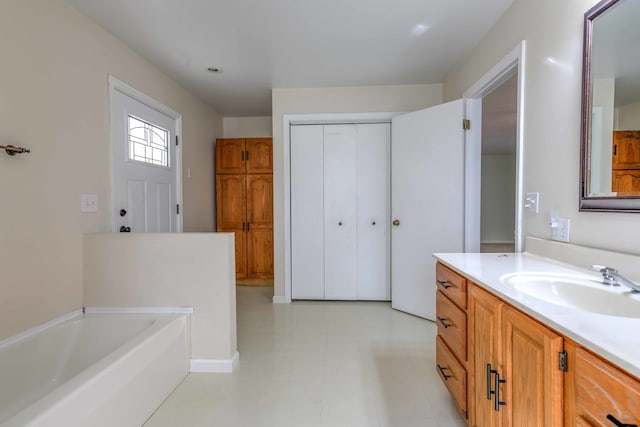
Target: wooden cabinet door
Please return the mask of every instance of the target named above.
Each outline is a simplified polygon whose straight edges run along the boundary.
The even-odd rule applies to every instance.
[[[613,145],[612,168],[615,169],[640,169],[640,131],[613,131]]]
[[[238,230],[240,231],[234,231],[235,235],[235,249],[236,271],[236,279],[244,279],[248,277],[248,262],[247,233],[244,231]]]
[[[470,322],[468,331],[469,349],[469,425],[473,427],[492,427],[501,425],[500,413],[494,410],[494,402],[495,396],[490,393],[494,386],[493,382],[494,376],[490,371],[499,370],[498,363],[498,352],[500,351],[499,332],[501,321],[501,308],[504,304],[496,298],[473,283],[470,288],[469,309],[469,316]]]
[[[216,174],[244,174],[246,169],[245,164],[245,139],[217,139],[216,144]]]
[[[612,191],[617,192],[621,196],[629,195],[627,196],[638,195],[640,192],[640,170],[624,170],[613,170],[612,177]]]
[[[248,268],[247,272],[248,278],[273,278],[273,177],[269,174],[247,174],[247,228],[248,232],[247,251]]]
[[[244,231],[246,219],[245,215],[246,209],[245,191],[246,183],[245,175],[216,175],[216,191],[217,197],[216,214],[216,223],[218,231]]]
[[[613,427],[617,425],[640,425],[640,382],[615,367],[568,340],[565,346],[569,356],[568,371],[566,377],[566,423],[567,427]]]
[[[501,377],[507,382],[500,385],[499,396],[506,404],[500,408],[504,426],[515,427],[534,426],[538,427],[561,426],[563,422],[563,373],[558,366],[558,357],[563,348],[563,337],[510,306],[503,307],[501,336],[502,340]]]
[[[272,173],[273,169],[272,138],[248,138],[246,141],[246,152],[245,156],[246,162],[246,170],[248,174],[258,173],[263,174],[268,173]]]

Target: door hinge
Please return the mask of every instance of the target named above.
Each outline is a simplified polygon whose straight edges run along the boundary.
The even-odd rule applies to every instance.
[[[177,134],[175,137],[175,145],[178,146],[179,144],[179,139]]]
[[[469,119],[463,119],[463,125],[462,123],[463,130],[470,130],[471,122]]]
[[[567,372],[568,370],[568,365],[567,354],[566,350],[562,350],[562,351],[558,353],[558,364],[559,370],[563,372]]]
[[[180,207],[178,203],[176,206],[177,210],[176,211],[179,216],[180,213]]]

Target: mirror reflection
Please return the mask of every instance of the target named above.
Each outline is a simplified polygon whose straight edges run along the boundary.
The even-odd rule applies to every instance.
[[[640,11],[640,2],[632,0],[620,0],[593,20],[590,70],[591,74],[590,89],[591,99],[590,114],[588,195],[592,197],[640,197],[640,55],[638,55],[638,45],[640,41],[640,27],[637,22]]]

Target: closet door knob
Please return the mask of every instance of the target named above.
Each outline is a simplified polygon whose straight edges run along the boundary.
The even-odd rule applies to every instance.
[[[341,226],[342,226],[342,222],[339,222],[338,225]]]
[[[394,226],[398,226],[400,225],[400,221],[397,219],[392,222],[392,223]]]
[[[376,224],[375,220],[374,222],[373,220],[372,225],[375,226]]]

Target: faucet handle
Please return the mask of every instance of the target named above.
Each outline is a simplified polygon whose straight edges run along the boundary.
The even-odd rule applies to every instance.
[[[617,270],[617,269],[601,265],[592,265],[592,269],[593,269],[600,272],[604,274],[615,273],[619,272]]]

